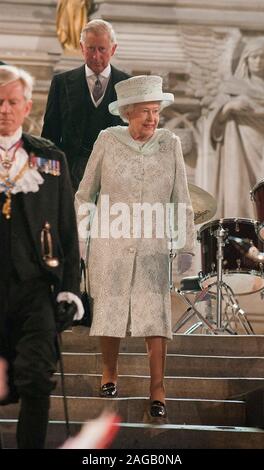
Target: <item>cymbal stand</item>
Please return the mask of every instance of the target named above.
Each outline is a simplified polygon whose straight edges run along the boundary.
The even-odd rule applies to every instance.
[[[172,241],[171,239],[170,243],[169,260],[169,284],[170,290],[171,292],[174,288],[173,278],[172,271],[173,260],[176,256],[176,252],[173,252]]]
[[[225,240],[224,242],[227,232],[221,225],[220,225],[218,229],[217,228],[216,233],[215,235],[217,239],[217,281],[216,285],[217,289],[217,309],[216,324],[218,329],[221,330],[222,328],[222,289],[223,285],[222,276],[222,270],[223,252],[223,248],[225,245]]]

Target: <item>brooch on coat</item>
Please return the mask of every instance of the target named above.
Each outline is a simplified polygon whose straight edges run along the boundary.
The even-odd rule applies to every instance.
[[[35,169],[41,172],[42,172],[56,176],[60,176],[60,161],[58,160],[52,159],[48,159],[41,157],[36,156],[34,153],[30,153],[29,156],[29,166],[31,169]]]
[[[162,152],[166,152],[167,146],[166,142],[164,140],[160,140],[162,141],[159,141],[159,151]]]

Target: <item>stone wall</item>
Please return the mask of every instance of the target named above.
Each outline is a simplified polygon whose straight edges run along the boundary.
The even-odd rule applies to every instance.
[[[264,4],[262,0],[249,2],[244,0],[148,0],[143,2],[139,0],[95,0],[96,11],[92,17],[99,17],[111,22],[117,32],[118,46],[113,62],[116,66],[133,74],[147,73],[158,74],[163,77],[166,90],[175,93],[175,104],[163,112],[163,124],[173,130],[177,129],[183,139],[189,140],[188,148],[192,150],[186,158],[189,177],[193,179],[197,155],[202,145],[203,137],[197,124],[201,115],[205,114],[212,98],[216,95],[218,85],[225,75],[231,74],[231,54],[239,38],[256,36],[264,34]],[[188,131],[179,131],[179,127]],[[190,138],[194,146],[190,147]]]
[[[195,125],[204,107],[208,89],[201,91],[204,87],[203,75],[211,82],[209,70],[213,63],[213,74],[218,75],[217,57],[228,44],[232,45],[232,38],[237,34],[249,36],[262,34],[264,27],[264,2],[255,0],[250,2],[243,0],[144,0],[109,0],[94,0],[92,19],[98,17],[110,21],[114,26],[118,39],[118,47],[112,63],[118,67],[133,74],[151,73],[163,76],[166,90],[175,92],[175,105],[164,113],[163,118],[169,128],[188,127],[192,129],[195,142],[199,146],[199,137]],[[32,118],[36,117],[39,127],[49,85],[53,73],[78,66],[83,61],[80,52],[66,53],[62,50],[56,35],[56,12],[57,0],[4,0],[0,0],[0,60],[26,68],[37,78],[34,97],[35,102]],[[197,63],[202,60],[202,68],[197,77]],[[190,160],[191,165],[196,164]]]
[[[62,49],[57,39],[55,23],[56,0],[9,0],[0,2],[0,60],[9,64],[20,66],[31,72],[36,79],[34,94],[34,104],[30,119],[27,120],[28,129],[38,134],[41,130],[43,111],[45,107],[47,93],[54,70],[62,54]]]
[[[208,109],[209,104],[216,94],[220,81],[234,70],[232,54],[240,39],[264,35],[264,0],[181,0],[94,0],[94,11],[91,18],[102,18],[112,23],[117,34],[118,47],[112,63],[118,67],[132,74],[150,73],[162,75],[164,82],[165,90],[175,93],[175,104],[163,111],[162,124],[179,134],[182,140],[189,180],[194,181],[197,157],[204,147],[200,124]],[[65,53],[62,49],[56,36],[56,0],[0,0],[0,60],[23,67],[31,72],[36,78],[33,112],[27,126],[37,134],[39,133],[51,77],[56,72],[76,67],[82,63],[81,52]]]

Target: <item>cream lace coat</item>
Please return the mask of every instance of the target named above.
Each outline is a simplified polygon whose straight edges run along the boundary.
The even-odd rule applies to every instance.
[[[84,238],[83,229],[88,219],[84,203],[97,201],[99,223],[94,215],[91,225],[94,230],[95,222],[99,227],[99,236],[102,204],[103,199],[109,196],[110,217],[108,224],[106,211],[101,217],[105,223],[103,237],[90,236],[87,255],[88,271],[88,288],[93,301],[93,320],[90,335],[103,336],[124,337],[128,331],[133,336],[162,336],[171,339],[171,304],[168,277],[168,239],[155,237],[155,216],[152,225],[153,238],[133,237],[133,204],[147,202],[151,204],[160,203],[164,206],[170,202],[187,204],[186,244],[180,251],[193,252],[194,242],[194,233],[193,212],[188,191],[184,163],[179,138],[166,129],[158,129],[149,141],[142,146],[131,137],[127,127],[117,126],[102,131],[95,144],[77,193],[75,202],[80,236]],[[123,230],[123,238],[117,238],[106,233],[109,223],[112,228]],[[114,210],[120,202],[124,204],[119,212]],[[124,230],[124,220],[129,223]]]

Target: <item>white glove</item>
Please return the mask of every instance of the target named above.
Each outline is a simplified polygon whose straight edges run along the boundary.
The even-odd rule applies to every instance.
[[[176,274],[178,275],[182,274],[188,270],[189,270],[192,264],[192,255],[188,253],[178,253],[176,257]]]

